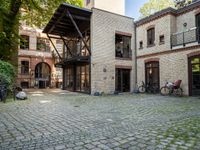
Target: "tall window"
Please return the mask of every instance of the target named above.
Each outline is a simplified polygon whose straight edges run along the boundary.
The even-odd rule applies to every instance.
[[[127,36],[116,34],[115,39],[115,45],[116,53],[116,57],[127,58],[131,58],[131,37],[129,36]]]
[[[147,46],[151,46],[154,45],[155,39],[155,28],[151,28],[147,30]]]
[[[87,6],[90,2],[90,0],[86,0],[86,4]]]
[[[37,38],[37,50],[44,51],[50,51],[50,43],[48,39],[42,38]]]
[[[56,40],[56,47],[59,53],[62,54],[63,52],[63,48],[64,44],[62,40]]]
[[[28,75],[29,73],[29,61],[21,61],[21,74]]]
[[[20,49],[29,49],[29,36],[25,35],[21,35],[20,44]]]

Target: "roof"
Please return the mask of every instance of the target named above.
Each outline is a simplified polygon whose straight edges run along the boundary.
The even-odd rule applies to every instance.
[[[86,30],[90,24],[90,20],[92,12],[92,11],[88,9],[82,8],[72,5],[66,3],[62,3],[55,12],[53,16],[45,28],[44,27],[43,33],[44,33],[61,36],[77,36],[78,34],[67,12],[68,11],[72,16],[74,20],[79,28],[81,32]]]
[[[172,14],[172,15],[176,16],[180,15],[184,13],[192,10],[195,9],[195,8],[200,6],[200,1],[195,1],[197,2],[194,2],[184,7],[179,9],[175,9],[170,7],[162,10],[153,14],[142,19],[136,22],[136,26],[139,26],[152,21],[157,19],[168,14]]]

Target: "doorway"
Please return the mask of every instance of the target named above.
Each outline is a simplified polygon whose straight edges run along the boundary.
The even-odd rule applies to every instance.
[[[199,96],[200,94],[200,55],[196,56],[194,56],[190,58],[189,59],[189,95],[194,96]]]
[[[153,86],[156,90],[156,92],[159,92],[160,87],[159,74],[159,62],[155,61],[153,62],[151,62],[145,63],[145,83],[150,86]]]
[[[81,64],[68,65],[65,69],[65,77],[64,75],[65,80],[64,87],[66,87],[66,91],[67,90],[75,92],[90,93],[90,67],[88,63],[79,65]]]
[[[35,78],[38,88],[45,88],[50,87],[51,79],[51,71],[50,67],[47,63],[43,62],[39,63],[38,63],[35,68]]]
[[[117,68],[116,71],[116,91],[121,92],[130,92],[130,71],[132,70],[128,69],[121,69]]]

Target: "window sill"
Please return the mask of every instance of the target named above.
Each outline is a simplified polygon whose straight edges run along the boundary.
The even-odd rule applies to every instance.
[[[114,58],[117,60],[132,60],[132,58],[127,58],[119,57]]]
[[[147,45],[147,48],[154,47],[156,45],[154,44],[150,44],[152,45]]]

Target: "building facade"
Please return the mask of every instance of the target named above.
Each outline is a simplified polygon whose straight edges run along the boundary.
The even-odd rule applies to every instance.
[[[181,86],[183,89],[185,95],[200,95],[200,47],[199,43],[200,35],[200,1],[191,4],[183,8],[177,10],[170,8],[168,8],[146,18],[139,20],[136,24],[136,33],[137,55],[137,80],[139,84],[142,81],[153,84],[157,87],[158,91],[160,87],[164,85],[167,80],[172,82],[179,79],[182,80]]]
[[[63,69],[63,88],[67,90],[79,92],[89,93],[93,94],[97,92],[102,93],[114,93],[115,91],[124,92],[130,92],[133,90],[135,81],[135,54],[133,50],[135,46],[134,43],[134,23],[133,19],[117,14],[94,8],[91,10],[77,7],[67,4],[62,4],[57,11],[58,16],[54,15],[52,19],[46,27],[43,32],[48,34],[50,38],[56,38],[60,37],[65,43],[65,47],[64,54],[59,64]],[[67,12],[63,17],[61,12]],[[55,22],[57,26],[54,26]],[[63,38],[62,35],[66,35]]]
[[[23,88],[41,88],[54,87],[58,87],[58,83],[62,82],[62,70],[54,66],[56,59],[53,55],[52,51],[53,49],[51,44],[49,40],[46,36],[46,35],[41,32],[41,30],[31,28],[26,26],[22,26],[19,33],[21,37],[20,39],[20,43],[18,53],[18,68],[17,85],[21,86]],[[61,45],[59,41],[54,41],[58,48],[58,50]]]
[[[67,4],[62,4],[57,10],[43,32],[47,34],[50,39],[61,39],[65,45],[62,56],[56,66],[63,67],[63,89],[73,91],[93,94],[98,92],[101,93],[132,92],[142,81],[155,87],[158,93],[163,85],[168,81],[182,80],[181,86],[185,95],[200,95],[200,28],[200,1],[194,2],[183,8],[177,10],[172,8],[168,8],[135,22],[133,19],[107,10],[112,10],[112,7],[104,9],[97,8],[94,1],[85,1],[85,5],[92,9],[81,8]],[[121,11],[124,5],[121,5]]]

